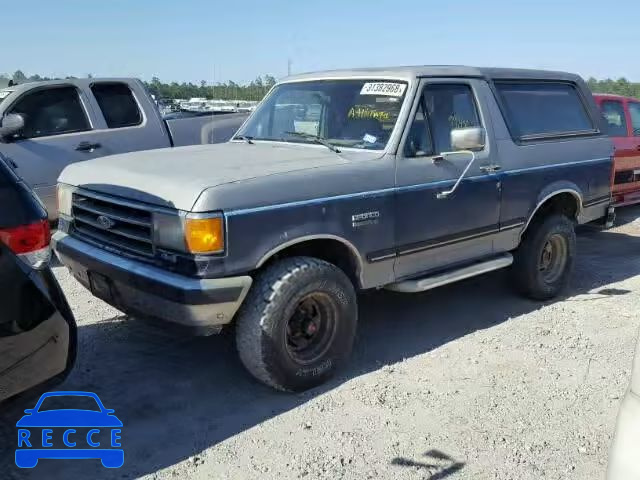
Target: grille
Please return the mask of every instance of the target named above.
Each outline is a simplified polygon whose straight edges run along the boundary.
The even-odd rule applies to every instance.
[[[104,246],[109,246],[136,254],[150,257],[154,256],[152,213],[141,206],[118,200],[77,192],[73,194],[72,213],[73,218],[72,233],[79,236],[85,237]]]

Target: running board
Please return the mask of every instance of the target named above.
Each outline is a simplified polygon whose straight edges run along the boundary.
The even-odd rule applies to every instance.
[[[409,293],[414,293],[429,290],[434,288],[478,275],[510,266],[513,262],[513,255],[506,253],[498,257],[494,257],[488,260],[463,267],[420,278],[403,281],[386,286],[386,289],[398,292]]]

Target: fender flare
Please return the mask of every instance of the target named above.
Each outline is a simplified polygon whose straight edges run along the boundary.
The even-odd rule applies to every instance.
[[[357,248],[350,242],[342,237],[331,234],[314,234],[310,235],[305,235],[291,239],[272,248],[261,257],[256,266],[256,269],[260,268],[271,258],[278,253],[288,248],[304,242],[316,240],[332,240],[340,243],[347,247],[356,261],[356,275],[361,284],[363,284],[362,278],[364,267],[364,263],[361,255]]]
[[[542,191],[538,198],[539,199],[534,209],[533,209],[520,233],[520,238],[524,234],[535,215],[542,206],[550,199],[562,193],[570,193],[575,199],[577,203],[576,214],[576,221],[582,212],[583,198],[577,186],[568,182],[563,182],[562,188],[553,188],[552,186]]]

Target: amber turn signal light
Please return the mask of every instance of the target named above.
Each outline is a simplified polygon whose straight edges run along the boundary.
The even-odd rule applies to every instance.
[[[222,216],[212,218],[186,218],[185,223],[185,240],[188,252],[202,254],[220,252],[224,250],[224,224]]]

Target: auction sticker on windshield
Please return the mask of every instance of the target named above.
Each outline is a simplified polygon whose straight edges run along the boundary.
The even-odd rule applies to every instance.
[[[384,95],[389,96],[400,97],[403,95],[406,88],[406,84],[402,83],[382,82],[369,82],[364,84],[361,90],[360,95]]]

